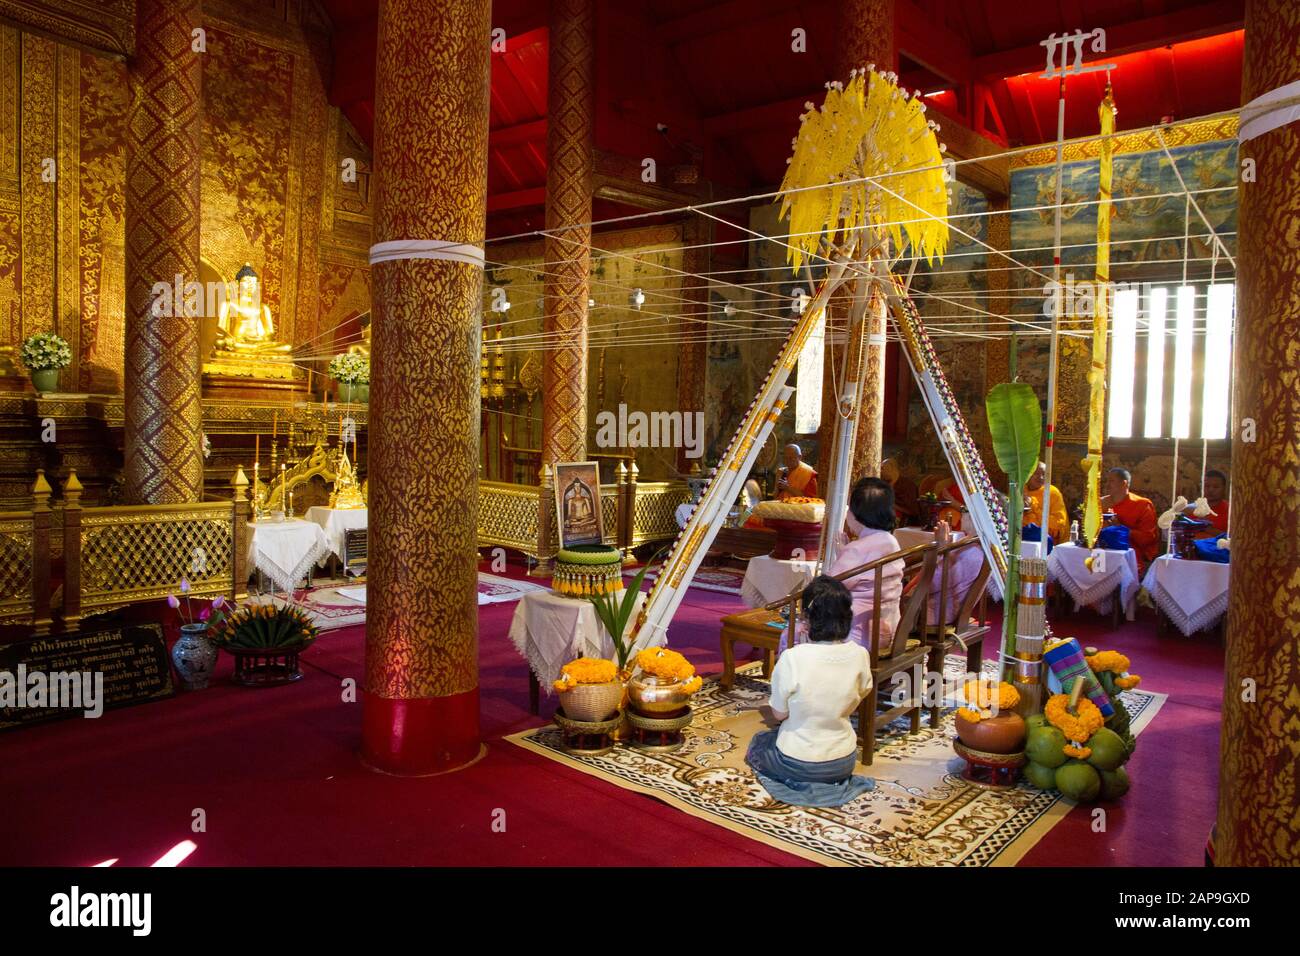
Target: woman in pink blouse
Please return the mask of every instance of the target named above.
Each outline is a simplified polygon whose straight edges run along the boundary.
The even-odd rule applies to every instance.
[[[901,550],[892,532],[895,526],[895,506],[893,488],[886,482],[876,477],[864,477],[854,485],[849,496],[849,515],[845,518],[850,540],[841,547],[827,574],[834,576]],[[873,611],[877,600],[881,602],[880,625],[877,650],[883,650],[891,644],[900,614],[899,606],[903,583],[904,561],[896,560],[882,568],[881,595],[875,594],[875,571],[869,571],[843,582],[852,594],[853,620],[848,639],[869,650]]]

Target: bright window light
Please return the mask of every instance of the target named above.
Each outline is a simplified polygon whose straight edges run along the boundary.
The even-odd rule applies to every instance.
[[[1168,291],[1165,287],[1156,287],[1151,290],[1148,300],[1148,344],[1144,434],[1145,438],[1158,438],[1162,436],[1163,424],[1163,412],[1166,322]]]
[[[1172,437],[1183,439],[1190,437],[1195,312],[1195,289],[1191,286],[1180,286],[1177,291],[1173,409]]]
[[[1114,318],[1112,338],[1112,370],[1108,428],[1109,436],[1121,438],[1132,437],[1132,427],[1135,359],[1136,332],[1138,305],[1138,291],[1134,289],[1121,289],[1114,295]]]
[[[795,418],[795,433],[800,434],[809,434],[817,431],[821,422],[823,379],[824,368],[825,316],[824,310],[816,319],[816,323],[798,360]]]
[[[1224,439],[1227,435],[1230,394],[1232,332],[1235,285],[1230,282],[1209,286],[1207,297],[1205,354],[1202,423],[1202,438],[1207,439]]]

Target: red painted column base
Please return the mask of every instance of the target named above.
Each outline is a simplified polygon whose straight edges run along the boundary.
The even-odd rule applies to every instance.
[[[375,770],[396,775],[429,775],[459,769],[476,761],[482,752],[479,731],[479,691],[476,687],[469,691],[444,697],[405,699],[392,699],[363,692],[361,757],[365,764]]]

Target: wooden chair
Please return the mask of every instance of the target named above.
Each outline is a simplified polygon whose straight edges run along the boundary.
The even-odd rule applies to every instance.
[[[862,762],[869,767],[873,763],[876,730],[905,715],[909,716],[913,733],[919,731],[923,701],[922,688],[914,678],[931,651],[923,641],[912,637],[914,630],[924,633],[927,602],[934,575],[937,545],[929,544],[884,557],[864,567],[861,571],[874,570],[876,593],[880,593],[884,565],[902,558],[906,563],[904,575],[908,580],[899,622],[890,645],[882,649],[878,648],[880,629],[880,606],[876,605],[873,612],[869,647],[873,680],[871,689],[858,707],[858,733],[862,748]],[[881,688],[898,674],[914,671],[909,699],[882,711],[878,711]],[[858,577],[857,573],[850,573],[845,577]]]
[[[980,673],[983,655],[982,644],[990,629],[987,623],[987,586],[991,571],[986,558],[982,558],[980,570],[958,602],[956,615],[949,613],[949,580],[959,556],[968,548],[980,548],[979,539],[971,534],[962,539],[939,547],[936,553],[936,580],[939,588],[936,620],[925,624],[922,638],[929,649],[929,671],[938,674],[943,674],[944,660],[952,647],[959,646],[965,651],[968,672]],[[929,708],[931,728],[938,727],[942,708],[936,705]],[[978,615],[975,621],[970,620],[978,604]],[[953,624],[946,623],[951,617]]]

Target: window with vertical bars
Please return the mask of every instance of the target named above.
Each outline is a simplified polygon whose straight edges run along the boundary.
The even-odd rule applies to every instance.
[[[1133,285],[1116,287],[1113,298],[1109,372],[1107,433],[1110,438],[1227,439],[1230,410],[1235,293],[1234,283],[1215,283],[1207,285]]]

